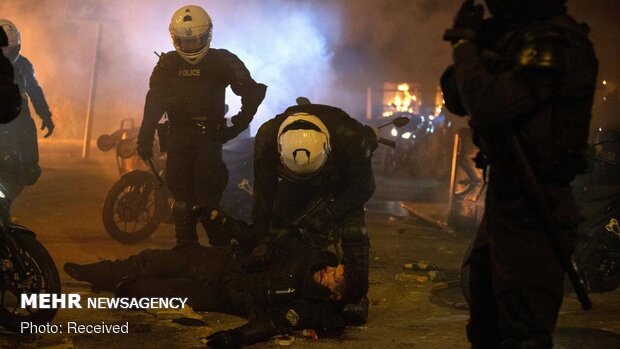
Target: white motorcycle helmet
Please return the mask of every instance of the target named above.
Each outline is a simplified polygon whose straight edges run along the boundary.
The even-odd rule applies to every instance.
[[[0,19],[0,25],[6,34],[8,38],[8,46],[2,47],[2,51],[5,57],[7,57],[14,64],[20,55],[21,45],[21,37],[19,31],[14,24],[14,23],[6,19]]]
[[[205,10],[198,6],[191,5],[182,7],[173,14],[169,28],[170,34],[175,48],[184,60],[191,64],[198,64],[206,55],[211,43],[212,35],[212,22],[210,17]]]
[[[296,113],[287,117],[281,125],[278,132],[278,148],[281,162],[295,179],[306,179],[311,177],[319,171],[324,165],[331,150],[329,132],[324,124],[317,116],[306,113]]]

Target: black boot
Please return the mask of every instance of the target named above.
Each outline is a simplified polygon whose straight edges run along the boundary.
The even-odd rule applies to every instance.
[[[113,291],[118,283],[126,276],[122,269],[112,261],[102,261],[100,262],[91,264],[81,265],[74,263],[64,263],[63,270],[70,276],[79,281],[90,283],[93,291]]]
[[[344,245],[343,248],[345,262],[356,266],[365,276],[366,284],[364,285],[367,291],[368,284],[369,264],[369,247],[366,245],[354,244],[356,245]],[[369,300],[367,296],[364,296],[359,302],[353,303],[345,304],[343,311],[343,316],[347,324],[357,326],[365,324],[368,320]]]

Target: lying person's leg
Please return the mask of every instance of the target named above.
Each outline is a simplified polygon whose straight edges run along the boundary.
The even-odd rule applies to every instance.
[[[120,260],[110,261],[106,260],[90,264],[80,265],[73,263],[66,263],[64,267],[65,272],[75,279],[91,283],[95,289],[113,291],[117,284],[128,277],[152,278],[171,278],[175,277],[186,278],[201,278],[206,275],[217,274],[222,271],[232,249],[231,247],[214,248],[199,246],[185,249],[159,250],[146,250],[136,255]]]

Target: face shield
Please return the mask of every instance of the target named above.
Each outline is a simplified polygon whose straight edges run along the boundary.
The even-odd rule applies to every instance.
[[[172,38],[175,48],[183,53],[190,55],[198,53],[210,44],[212,35],[212,29],[208,28],[198,35],[192,36],[178,36],[172,33]]]

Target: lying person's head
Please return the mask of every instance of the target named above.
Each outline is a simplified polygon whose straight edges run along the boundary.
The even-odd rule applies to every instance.
[[[331,293],[330,299],[344,303],[357,303],[366,295],[368,288],[367,276],[362,269],[353,265],[347,265],[339,264],[334,267],[328,266],[315,272],[313,276],[314,281],[330,289]]]

